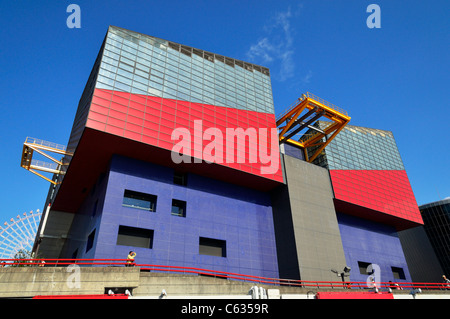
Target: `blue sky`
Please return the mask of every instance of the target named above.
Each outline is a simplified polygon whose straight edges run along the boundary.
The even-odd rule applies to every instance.
[[[1,111],[0,125],[1,149],[0,164],[2,169],[0,222],[30,210],[43,209],[49,183],[19,167],[23,141],[29,136],[63,144],[67,143],[78,103],[108,26],[113,25],[265,66],[271,69],[273,94],[276,112],[280,113],[307,90],[347,110],[352,119],[350,124],[393,131],[418,204],[424,204],[450,196],[449,175],[450,141],[449,137],[450,47],[450,2],[446,0],[420,1],[349,0],[255,1],[198,1],[99,1],[70,0],[36,1],[1,1],[0,8],[0,65]],[[371,29],[366,26],[367,5],[377,3],[381,10],[381,29]],[[81,8],[81,29],[71,29],[66,26],[67,8],[72,2]]]

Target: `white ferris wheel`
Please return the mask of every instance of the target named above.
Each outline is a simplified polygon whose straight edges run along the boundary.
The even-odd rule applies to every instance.
[[[25,250],[31,252],[34,242],[39,224],[42,214],[38,209],[35,212],[31,211],[29,213],[25,213],[9,220],[0,225],[0,259],[13,259],[17,252],[21,250]]]

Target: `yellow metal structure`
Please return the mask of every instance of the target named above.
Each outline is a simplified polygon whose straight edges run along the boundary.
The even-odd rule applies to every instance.
[[[44,179],[56,185],[58,183],[45,176],[38,172],[38,171],[56,174],[64,174],[62,168],[65,164],[60,160],[55,159],[55,158],[47,153],[48,152],[58,154],[64,156],[68,155],[71,156],[72,154],[66,151],[66,147],[62,145],[33,138],[28,137],[24,143],[21,161],[21,167],[22,167]],[[52,161],[51,163],[38,160],[33,159],[34,151],[41,155]]]
[[[277,119],[277,126],[279,130],[279,140],[280,144],[285,143],[301,148],[304,152],[305,158],[308,162],[312,162],[341,130],[348,124],[351,118],[348,116],[347,112],[336,106],[308,92],[300,98]],[[324,127],[314,126],[313,124],[320,120]],[[326,121],[322,121],[325,117]],[[307,131],[302,133],[306,129]]]

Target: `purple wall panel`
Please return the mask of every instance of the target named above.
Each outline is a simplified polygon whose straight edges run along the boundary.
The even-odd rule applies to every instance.
[[[380,282],[387,282],[391,280],[395,282],[412,282],[398,235],[394,227],[382,224],[340,213],[337,215],[347,266],[351,267],[350,280],[355,281],[366,282],[368,274],[361,274],[358,265],[358,261],[368,263],[378,264],[380,268]],[[403,268],[405,279],[395,279],[391,267]]]
[[[101,220],[97,224],[97,233],[95,245],[95,258],[126,258],[129,250],[134,249],[137,253],[137,263],[194,267],[270,277],[278,277],[278,268],[270,196],[264,193],[244,188],[189,173],[187,186],[180,186],[173,183],[173,169],[118,156],[114,156],[111,161]],[[119,225],[136,227],[154,230],[153,249],[138,248],[116,245]],[[152,212],[121,206],[125,189],[157,195],[156,211]],[[199,254],[199,237],[207,237],[226,241],[226,258],[202,255]],[[171,211],[172,199],[187,201],[186,217],[172,216]]]

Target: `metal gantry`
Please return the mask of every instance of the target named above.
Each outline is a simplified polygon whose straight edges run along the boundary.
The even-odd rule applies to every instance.
[[[21,161],[21,167],[22,167],[44,179],[56,185],[57,182],[49,178],[38,172],[39,171],[60,175],[58,174],[64,174],[63,166],[68,165],[62,161],[66,155],[72,156],[73,154],[66,152],[66,146],[34,138],[28,137],[27,138],[23,145],[23,149]],[[34,152],[36,152],[48,159],[53,162],[47,162],[39,160],[33,159]],[[62,159],[58,160],[48,153],[52,153],[61,155]]]
[[[276,123],[279,130],[279,142],[289,144],[302,149],[308,162],[312,162],[341,130],[349,123],[350,119],[346,111],[308,92],[304,94],[278,118]],[[321,126],[313,125],[319,121],[324,124]]]

